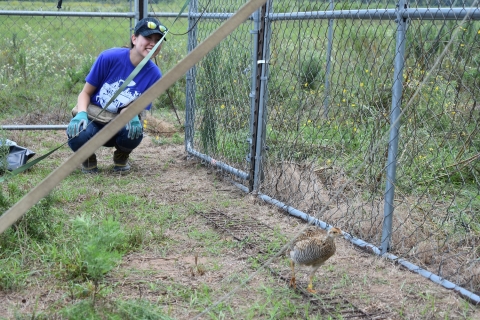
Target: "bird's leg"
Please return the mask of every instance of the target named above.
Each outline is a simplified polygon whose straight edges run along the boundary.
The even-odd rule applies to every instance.
[[[291,262],[292,276],[290,282],[290,286],[294,288],[295,290],[296,288],[296,281],[294,268],[295,264],[292,260]]]
[[[314,273],[313,271],[310,275],[309,279],[309,283],[307,289],[308,292],[314,294],[317,292],[313,289],[313,283],[312,285],[314,274]]]
[[[320,266],[320,265],[316,267],[310,272],[309,279],[309,285],[308,283],[307,291],[313,294],[317,293],[315,292],[317,291],[313,290],[313,278],[315,273],[318,269]]]

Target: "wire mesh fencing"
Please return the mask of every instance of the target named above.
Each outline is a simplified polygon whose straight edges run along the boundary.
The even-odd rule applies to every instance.
[[[247,141],[250,131],[250,104],[252,53],[252,46],[251,21],[246,21],[206,56],[196,67],[194,88],[190,87],[190,98],[193,97],[191,108],[186,110],[191,112],[195,128],[191,133],[194,146],[203,153],[220,161],[225,161],[231,166],[243,171],[248,171],[248,165],[245,160],[248,149]],[[218,1],[210,1],[206,3],[195,3],[189,14],[196,15],[200,17],[194,27],[196,39],[200,42],[210,35],[212,31],[218,28],[223,21],[239,8],[244,1],[235,1],[227,3]]]
[[[35,82],[39,88],[38,82],[61,76],[67,76],[83,64],[89,67],[98,53],[107,48],[117,46],[129,45],[130,23],[129,19],[104,16],[100,13],[108,8],[98,3],[65,3],[62,9],[57,9],[57,2],[1,2],[1,10],[5,10],[1,17],[0,27],[2,31],[2,70],[1,75],[3,84],[9,86],[15,86],[21,83],[27,83],[35,89]],[[39,15],[43,12],[62,13],[66,11],[73,12],[81,12],[85,14],[97,14],[100,16],[65,16]],[[129,12],[128,3],[119,3],[115,5],[109,5],[108,9],[119,12]],[[10,12],[10,15],[6,15],[6,11]]]
[[[89,70],[98,54],[104,50],[114,47],[130,47],[130,39],[136,19],[139,15],[138,3],[133,1],[89,2],[65,1],[36,1],[32,2],[4,1],[0,2],[0,78],[1,88],[11,93],[22,92],[22,87],[27,86],[37,103],[57,109],[64,110],[68,115],[60,119],[60,123],[66,121],[80,91]],[[177,18],[182,5],[175,2],[158,2],[149,4],[145,2],[150,16],[155,16],[171,31],[167,39],[168,45],[164,45],[160,54],[155,60],[164,74],[186,55],[188,19],[183,15]],[[154,107],[171,107],[182,108],[185,100],[185,82],[181,81],[168,91],[168,95],[163,95],[154,102]],[[37,111],[35,104],[26,103],[24,108],[31,108],[32,114]]]
[[[197,65],[194,93],[192,146],[201,153],[248,174],[242,183],[251,187],[249,181],[259,179],[254,189],[389,251],[478,294],[480,290],[479,236],[480,232],[480,141],[478,137],[480,114],[480,13],[477,1],[450,4],[425,1],[411,2],[350,2],[272,1],[258,14],[265,27],[258,28],[254,21],[247,22]],[[225,3],[199,0],[197,10],[204,13],[197,24],[198,40],[206,37],[232,9]],[[258,140],[260,153],[252,150],[252,140]],[[265,54],[259,59],[256,55],[263,44]],[[262,73],[254,72],[258,65],[265,63]],[[263,107],[256,109],[257,100],[263,100]]]

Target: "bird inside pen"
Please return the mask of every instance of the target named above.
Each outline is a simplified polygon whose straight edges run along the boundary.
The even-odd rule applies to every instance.
[[[336,252],[335,239],[337,237],[342,236],[342,232],[340,229],[333,227],[326,233],[322,230],[314,226],[310,227],[297,238],[292,244],[290,253],[292,274],[290,282],[290,286],[296,289],[295,268],[295,264],[300,265],[308,266],[312,268],[309,274],[309,283],[307,289],[308,292],[312,293],[316,293],[312,284],[314,275],[318,268],[326,262]]]

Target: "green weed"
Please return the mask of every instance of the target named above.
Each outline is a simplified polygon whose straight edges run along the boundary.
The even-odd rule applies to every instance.
[[[8,165],[7,157],[9,153],[10,149],[10,148],[7,144],[7,140],[6,135],[4,131],[0,129],[0,175],[2,175],[7,171]],[[0,192],[0,206],[2,206],[3,196],[2,192],[1,194]]]
[[[320,57],[317,55],[311,55],[310,57],[302,61],[301,68],[301,72],[299,76],[299,86],[304,90],[313,90],[318,88],[319,84],[318,82],[324,79],[324,73],[321,72],[323,63],[320,61]]]
[[[102,279],[104,275],[112,269],[119,262],[126,247],[126,242],[127,238],[125,232],[121,227],[119,222],[114,220],[111,216],[99,223],[95,223],[91,218],[84,216],[75,218],[72,222],[72,226],[75,233],[78,237],[78,248],[79,254],[75,268],[78,271],[71,274],[72,279],[78,276],[86,279],[90,279],[97,283]]]
[[[184,141],[184,137],[179,134],[180,133],[175,133],[170,137],[163,137],[155,136],[157,137],[152,137],[152,142],[156,145],[160,145],[158,146],[165,145],[175,145],[182,144]]]
[[[118,319],[135,320],[139,319],[154,320],[167,320],[172,319],[164,314],[162,310],[153,304],[143,300],[123,300],[119,299],[108,305],[97,306],[95,307],[84,300],[63,308],[57,313],[64,318],[71,319]]]

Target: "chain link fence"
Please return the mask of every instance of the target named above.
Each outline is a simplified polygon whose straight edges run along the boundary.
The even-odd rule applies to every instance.
[[[260,192],[352,234],[457,284],[476,294],[480,294],[480,137],[480,14],[478,2],[388,1],[346,2],[279,1],[273,0],[206,57],[190,74],[191,85],[187,85],[187,113],[191,113],[191,122],[187,122],[187,151],[229,172],[251,191]],[[200,17],[196,27],[198,41],[204,39],[242,2],[195,1],[193,14]]]
[[[27,85],[32,93],[39,92],[40,99],[35,98],[36,103],[24,103],[25,108],[33,114],[38,112],[38,104],[63,112],[64,116],[57,119],[58,124],[68,122],[71,108],[75,105],[77,96],[83,85],[85,77],[98,54],[104,50],[113,47],[130,46],[130,39],[136,20],[141,14],[138,1],[102,1],[84,2],[67,0],[63,1],[0,1],[0,90],[11,92],[18,90],[21,85]],[[177,17],[184,2],[164,1],[157,1],[150,3],[145,2],[145,15],[157,17],[170,31],[166,44],[155,61],[164,74],[185,56],[187,43],[187,23],[186,14]],[[169,107],[183,108],[185,99],[185,80],[170,88],[167,94],[161,96],[154,103],[154,108]]]
[[[245,159],[248,152],[247,140],[250,135],[250,94],[252,83],[252,46],[251,21],[246,21],[229,36],[209,53],[187,76],[187,117],[191,122],[187,121],[186,125],[188,140],[193,138],[192,145],[196,147],[203,153],[219,161],[223,161],[243,172],[248,171],[248,164]],[[191,1],[189,15],[192,20],[192,33],[189,39],[190,48],[193,49],[195,42],[199,42],[207,37],[241,6],[246,1],[231,1],[227,3],[223,1],[212,0],[207,3]]]

